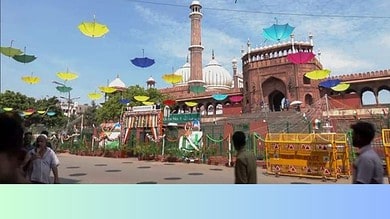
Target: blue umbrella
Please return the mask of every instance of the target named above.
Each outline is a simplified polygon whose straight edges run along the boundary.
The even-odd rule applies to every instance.
[[[283,40],[289,38],[295,27],[290,26],[287,22],[286,24],[282,25],[274,24],[272,26],[263,29],[263,35],[266,39],[274,41],[278,41]]]
[[[323,81],[319,83],[319,86],[327,88],[329,88],[333,87],[337,85],[342,81],[338,79],[329,79],[324,81]]]
[[[213,94],[212,96],[215,100],[220,101],[221,101],[227,98],[229,96],[225,94]]]
[[[143,57],[141,58],[135,58],[131,60],[132,64],[138,67],[144,68],[149,67],[155,63],[154,59],[150,59],[150,58],[144,56],[144,49],[143,52]]]
[[[131,102],[131,101],[127,99],[122,98],[118,101],[122,104],[126,104],[125,105]]]

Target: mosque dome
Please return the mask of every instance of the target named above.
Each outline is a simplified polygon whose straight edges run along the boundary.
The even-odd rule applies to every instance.
[[[150,83],[155,83],[156,82],[154,78],[151,76],[150,76],[148,80],[145,82]]]
[[[187,62],[180,68],[174,72],[174,74],[183,76],[182,77],[182,81],[174,85],[178,86],[182,85],[186,85],[190,79],[190,73],[191,69],[190,64],[187,57]]]
[[[126,85],[125,84],[119,77],[119,75],[117,75],[116,79],[115,79],[109,83],[109,87],[111,87],[115,88],[119,90],[124,90],[126,89]]]
[[[232,77],[229,72],[218,63],[215,59],[213,53],[212,58],[212,59],[203,69],[203,81],[205,81],[205,85],[207,89],[230,89],[232,86],[232,81],[233,81]]]

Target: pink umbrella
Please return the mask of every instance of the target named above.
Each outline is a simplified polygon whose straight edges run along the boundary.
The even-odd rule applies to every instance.
[[[229,100],[232,102],[236,103],[240,102],[243,98],[243,96],[237,95],[238,96],[233,96],[229,97]]]
[[[290,54],[287,55],[287,59],[291,62],[295,64],[304,64],[312,60],[315,56],[316,55],[311,52],[300,52],[296,53]]]

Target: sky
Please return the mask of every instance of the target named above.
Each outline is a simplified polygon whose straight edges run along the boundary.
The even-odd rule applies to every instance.
[[[189,17],[191,0],[66,0],[1,0],[1,46],[9,46],[12,39],[13,46],[22,49],[26,46],[26,54],[37,55],[37,60],[26,64],[18,62],[1,54],[1,91],[12,90],[38,99],[56,96],[66,96],[55,89],[56,85],[52,81],[64,82],[55,75],[59,72],[74,72],[80,76],[76,79],[64,83],[72,88],[71,97],[82,103],[91,103],[87,93],[99,92],[98,86],[105,86],[119,75],[120,79],[128,86],[135,85],[146,86],[146,80],[151,76],[157,81],[156,88],[173,86],[163,81],[162,76],[176,70],[185,64],[190,44],[190,21]],[[231,59],[241,60],[241,49],[246,48],[248,38],[253,47],[272,44],[262,37],[262,30],[274,24],[289,24],[295,27],[294,33],[296,41],[307,41],[309,33],[313,35],[314,49],[324,67],[331,70],[331,76],[390,69],[390,13],[390,1],[362,0],[236,0],[201,0],[203,17],[202,25],[203,65],[207,64],[211,59],[212,50],[214,50],[216,60],[231,73]],[[94,15],[97,22],[107,25],[110,31],[102,38],[91,38],[82,34],[77,27],[81,22],[93,21]],[[143,56],[143,50],[145,56],[155,60],[155,64],[147,68],[140,68],[131,64],[130,59]],[[41,83],[30,85],[22,81],[20,77],[32,74],[41,78]]]

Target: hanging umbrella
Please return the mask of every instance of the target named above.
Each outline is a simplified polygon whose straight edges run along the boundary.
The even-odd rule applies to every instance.
[[[93,38],[97,37],[101,37],[105,35],[105,34],[109,32],[109,28],[106,25],[102,24],[96,22],[95,15],[94,16],[93,22],[82,22],[82,23],[78,25],[78,29],[85,35]]]
[[[319,83],[319,86],[327,88],[330,88],[335,86],[339,84],[340,82],[341,84],[341,80],[337,79],[330,79],[323,81]]]
[[[24,63],[28,63],[33,61],[38,57],[36,57],[33,55],[27,55],[26,52],[26,47],[24,47],[24,54],[16,55],[12,56],[13,59],[19,62]]]
[[[120,101],[119,102],[122,104],[127,104],[131,102],[130,100],[123,98],[122,98],[118,100]]]
[[[243,98],[243,96],[239,95],[235,96],[233,96],[229,97],[229,100],[234,103],[236,103],[240,102]]]
[[[23,112],[24,116],[28,116],[33,114],[35,111],[34,109],[28,109],[24,111]]]
[[[91,93],[89,93],[88,96],[91,100],[97,100],[101,98],[102,98],[103,95],[101,93],[93,92]]]
[[[331,87],[332,90],[337,91],[343,91],[347,90],[350,86],[350,84],[346,83],[339,83],[339,84],[333,87]]]
[[[163,104],[168,106],[172,106],[176,104],[176,101],[171,99],[166,99],[168,100],[164,100],[163,103]]]
[[[162,76],[163,80],[167,82],[167,83],[174,84],[178,83],[182,81],[182,75],[178,75],[173,73],[174,74],[165,74]]]
[[[291,62],[295,64],[304,64],[312,60],[315,56],[316,55],[311,52],[299,52],[295,53],[289,54],[287,56],[287,59]]]
[[[283,40],[289,38],[295,27],[290,26],[288,23],[282,25],[274,24],[272,26],[263,29],[263,36],[267,39],[273,41],[278,41]]]
[[[135,58],[131,60],[132,64],[138,67],[144,68],[149,67],[155,63],[154,59],[150,59],[150,58],[144,56],[144,49],[142,50],[143,52],[143,57],[141,58]]]
[[[4,107],[3,110],[6,111],[12,111],[14,109],[11,107]]]
[[[99,89],[101,92],[106,93],[115,93],[113,92],[117,91],[117,89],[112,87],[106,86],[100,86]]]
[[[67,93],[71,91],[73,89],[71,87],[65,86],[56,86],[56,88],[59,92],[63,93]]]
[[[146,101],[141,102],[145,105],[154,105],[154,102]]]
[[[37,113],[41,115],[45,113],[47,111],[43,110],[38,110]]]
[[[8,47],[1,47],[1,50],[0,50],[3,55],[10,57],[12,57],[16,55],[21,55],[23,53],[20,49],[14,48],[12,46],[13,40],[11,40],[11,45]]]
[[[134,96],[134,99],[140,102],[144,102],[148,100],[149,100],[150,97],[146,96],[138,95],[140,96]]]
[[[30,76],[25,76],[21,77],[21,81],[22,80],[26,83],[31,84],[35,84],[40,82],[40,78],[32,75]]]
[[[78,76],[76,73],[69,72],[68,70],[65,72],[59,72],[57,73],[57,77],[58,77],[63,80],[68,81],[73,80],[79,77]]]
[[[198,94],[203,92],[207,89],[203,86],[195,85],[197,86],[190,86],[190,91],[196,94]]]
[[[195,102],[185,102],[186,105],[190,107],[193,107],[197,105],[199,103]]]
[[[47,112],[48,117],[49,116],[53,116],[56,115],[56,112],[52,111],[51,111]]]
[[[305,74],[306,77],[311,79],[316,80],[324,79],[328,77],[331,71],[327,69],[322,69],[324,70],[317,70],[311,71]]]
[[[297,101],[292,101],[290,104],[290,106],[298,105],[302,104],[302,101],[301,101],[295,100]]]
[[[229,96],[225,94],[213,94],[212,96],[215,100],[220,101],[221,101],[227,98]]]

